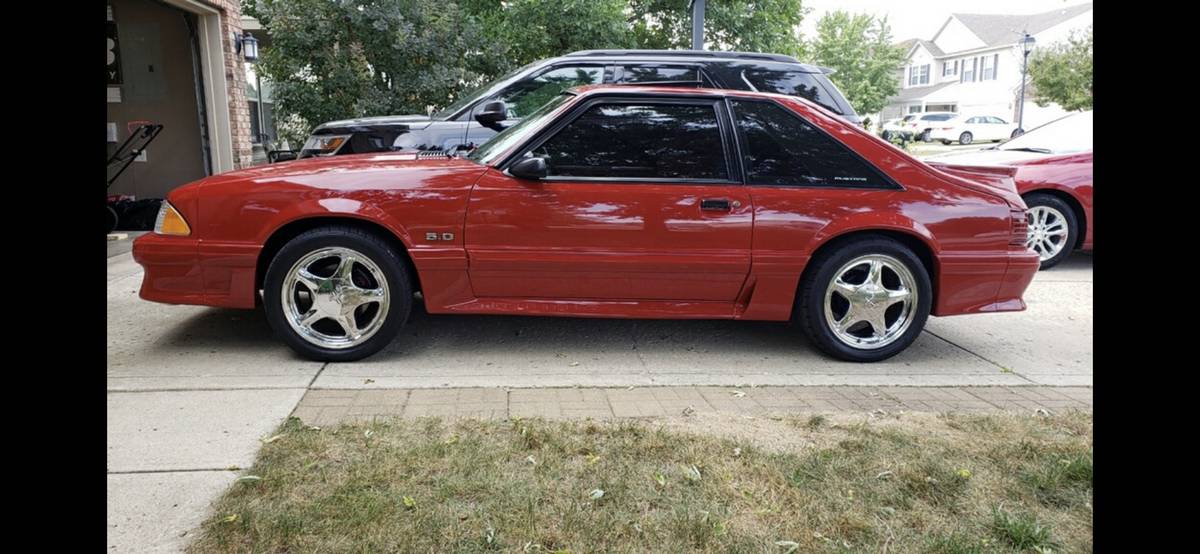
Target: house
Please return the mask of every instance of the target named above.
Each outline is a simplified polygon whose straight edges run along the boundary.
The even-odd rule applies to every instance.
[[[1084,31],[1092,24],[1093,14],[1091,2],[1030,15],[952,14],[930,40],[911,39],[902,43],[907,49],[906,63],[899,73],[901,90],[880,113],[881,121],[921,112],[948,111],[969,115],[989,115],[1012,121],[1018,121],[1018,108],[1022,77],[1023,50],[1019,41],[1026,32],[1036,40],[1035,49],[1066,40],[1073,31]],[[1023,122],[1024,129],[1030,129],[1064,115],[1065,111],[1055,104],[1039,108],[1032,100],[1031,88],[1027,88]]]

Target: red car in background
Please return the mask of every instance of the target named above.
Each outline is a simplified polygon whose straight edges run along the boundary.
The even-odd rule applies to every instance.
[[[1092,250],[1093,160],[1093,117],[1091,110],[1069,115],[1031,130],[1023,135],[990,149],[931,157],[926,161],[960,164],[1000,165],[1016,167],[1015,178],[1018,190],[1028,206],[1028,246],[1040,254],[1042,270],[1057,265],[1075,250]]]
[[[170,192],[154,232],[134,241],[133,258],[146,269],[139,296],[151,301],[251,309],[261,301],[271,325],[295,351],[317,360],[348,361],[368,356],[391,342],[405,323],[418,290],[428,313],[795,321],[815,345],[831,355],[851,361],[879,361],[901,352],[919,336],[927,317],[1024,310],[1022,295],[1038,268],[1038,255],[1026,248],[1026,206],[1016,191],[1011,169],[942,166],[936,170],[805,98],[751,92],[684,88],[602,86],[566,92],[462,158],[439,153],[374,153],[302,160],[214,175]],[[475,115],[482,122],[503,117],[505,106],[496,102]]]

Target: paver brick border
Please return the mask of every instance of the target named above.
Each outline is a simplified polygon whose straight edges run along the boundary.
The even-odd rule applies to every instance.
[[[308,424],[319,426],[391,416],[414,418],[429,416],[459,418],[504,419],[510,417],[540,417],[550,419],[583,419],[648,418],[687,415],[693,413],[720,413],[753,416],[826,412],[994,412],[998,411],[1051,412],[1073,409],[1092,411],[1093,387],[1001,386],[960,387],[846,386],[764,386],[758,387],[668,386],[660,387],[503,389],[497,388],[401,389],[309,389],[291,414]]]

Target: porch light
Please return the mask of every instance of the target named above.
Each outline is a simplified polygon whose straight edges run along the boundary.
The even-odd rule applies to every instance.
[[[241,53],[245,61],[253,63],[257,61],[259,57],[258,52],[258,40],[248,31],[240,36],[234,33],[233,38],[235,53]]]

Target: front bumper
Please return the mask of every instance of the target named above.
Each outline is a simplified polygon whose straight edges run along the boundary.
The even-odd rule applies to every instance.
[[[189,237],[167,236],[149,233],[136,239],[132,246],[133,259],[145,269],[139,296],[145,300],[163,303],[213,306],[235,308],[254,308],[256,296],[254,289],[258,247],[247,245],[211,244]]]

